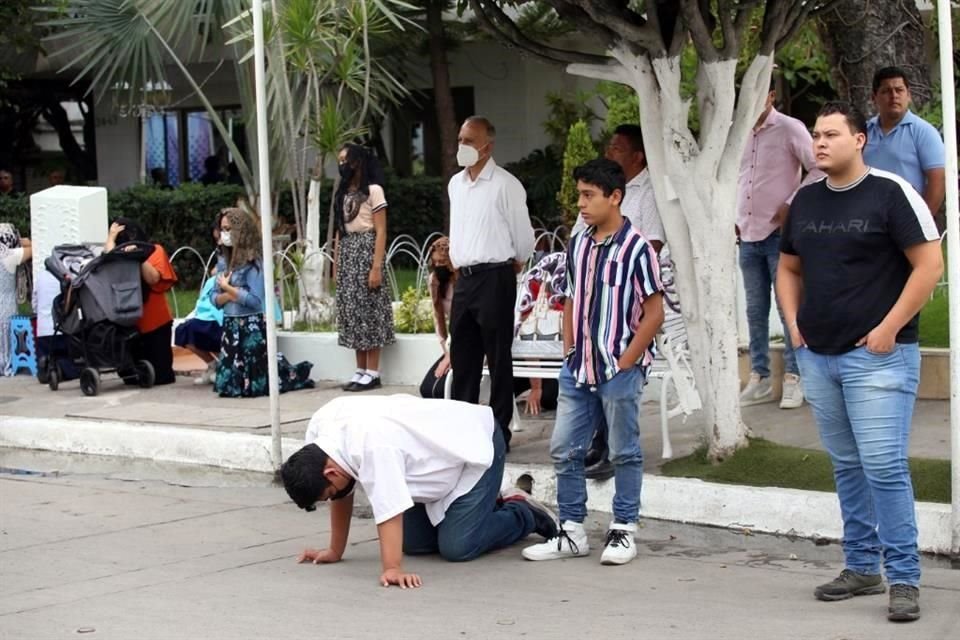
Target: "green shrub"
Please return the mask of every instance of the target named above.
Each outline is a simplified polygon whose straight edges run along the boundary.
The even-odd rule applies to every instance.
[[[562,161],[557,147],[552,145],[544,148],[535,150],[520,160],[507,164],[504,168],[520,180],[526,190],[528,210],[535,227],[543,225],[547,229],[552,229],[564,223],[562,218],[556,195],[561,185]]]
[[[572,175],[575,168],[599,156],[592,140],[587,124],[581,120],[571,126],[564,153],[562,178],[561,187],[557,197],[565,224],[572,229],[578,214],[576,182]]]
[[[434,331],[433,316],[429,298],[421,298],[413,287],[408,287],[401,296],[401,301],[395,312],[394,323],[397,333],[430,333]]]
[[[238,198],[245,195],[242,187],[226,184],[206,186],[195,184],[186,184],[172,190],[165,190],[142,185],[108,193],[109,219],[124,216],[135,219],[145,226],[153,239],[171,252],[182,246],[192,246],[206,259],[213,248],[211,230],[215,215],[222,208],[234,205]],[[409,234],[421,243],[433,232],[443,230],[442,196],[446,181],[433,177],[389,178],[385,187],[388,203],[388,243],[399,234]],[[23,236],[30,236],[29,198],[24,196],[0,198],[0,221],[12,222]],[[183,286],[198,286],[201,276],[201,263],[192,256],[185,255],[174,263]],[[292,197],[289,189],[284,189],[278,198],[277,215],[293,221]],[[320,197],[321,239],[325,237],[331,193],[329,186]]]
[[[23,195],[13,197],[5,196],[0,196],[0,222],[8,222],[13,224],[22,236],[29,237],[30,225],[29,198]]]

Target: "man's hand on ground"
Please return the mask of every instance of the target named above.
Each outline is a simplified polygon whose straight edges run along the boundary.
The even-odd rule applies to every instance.
[[[418,575],[410,573],[405,573],[398,569],[387,569],[381,574],[380,579],[381,586],[386,587],[392,585],[396,585],[402,588],[418,588],[422,586],[422,580]]]
[[[297,562],[302,563],[309,562],[315,564],[325,564],[337,562],[341,560],[341,556],[337,554],[331,549],[324,549],[320,550],[311,548],[306,548],[299,556]]]
[[[532,386],[526,401],[525,414],[537,416],[541,411],[541,406],[540,402],[542,397],[542,389],[533,387]]]

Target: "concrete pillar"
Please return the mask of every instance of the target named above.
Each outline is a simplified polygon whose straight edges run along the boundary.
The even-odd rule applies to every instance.
[[[60,289],[58,281],[44,268],[44,262],[52,253],[53,247],[63,244],[101,244],[105,242],[108,230],[107,203],[107,192],[105,188],[57,185],[34,194],[30,197],[31,219],[31,238],[33,249],[34,306],[38,319],[38,336],[48,336],[53,334],[52,303]]]

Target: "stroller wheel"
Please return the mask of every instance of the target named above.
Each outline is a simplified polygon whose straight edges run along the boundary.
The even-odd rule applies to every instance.
[[[59,384],[59,378],[60,378],[58,369],[55,365],[50,367],[47,375],[47,383],[51,391],[57,391]]]
[[[155,372],[152,364],[146,360],[139,360],[135,363],[138,383],[141,388],[150,388],[153,386],[155,379]]]
[[[98,370],[91,367],[87,367],[82,370],[80,374],[80,386],[84,395],[89,396],[96,396],[99,391],[100,378]]]
[[[37,378],[40,384],[48,384],[49,378],[50,363],[48,356],[39,356],[37,364]]]

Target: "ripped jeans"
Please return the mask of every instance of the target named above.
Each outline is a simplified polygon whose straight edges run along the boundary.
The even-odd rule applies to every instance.
[[[564,363],[559,376],[559,395],[556,422],[551,441],[551,453],[557,477],[557,497],[560,521],[584,522],[587,514],[584,460],[602,411],[608,426],[610,460],[614,466],[615,492],[612,511],[617,522],[632,523],[638,521],[643,467],[643,459],[638,422],[645,372],[640,366],[622,371],[611,379],[592,390],[586,386],[578,386],[572,374]]]

